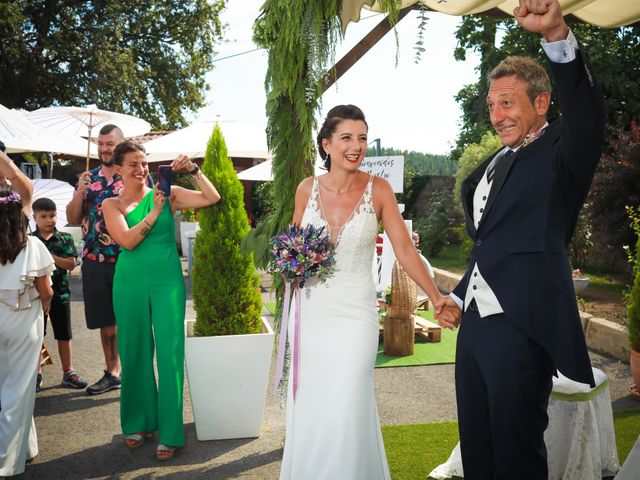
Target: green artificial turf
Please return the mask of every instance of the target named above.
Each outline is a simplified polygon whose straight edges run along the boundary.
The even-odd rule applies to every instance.
[[[414,354],[409,356],[397,357],[388,356],[384,354],[382,341],[380,342],[375,365],[377,368],[382,367],[398,367],[422,365],[441,364],[454,363],[456,350],[457,330],[441,329],[441,342],[431,343],[417,340],[414,344]],[[425,311],[419,311],[420,316],[430,321],[434,322],[432,309]]]
[[[263,302],[263,306],[269,311],[271,315],[275,315],[276,303],[274,302]]]
[[[434,468],[447,460],[459,439],[456,422],[440,422],[424,424],[404,425],[389,425],[381,427],[392,479],[397,480],[424,480]],[[622,465],[640,433],[640,411],[614,412],[614,423],[619,460]]]

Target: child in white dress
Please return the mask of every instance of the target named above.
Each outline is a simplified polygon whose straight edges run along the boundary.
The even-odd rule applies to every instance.
[[[49,308],[52,292],[50,276],[54,268],[54,261],[44,244],[38,239],[27,235],[28,219],[24,213],[21,195],[5,187],[0,189],[0,477],[17,475],[24,472],[26,461],[38,454],[37,440],[33,418],[36,378],[43,335],[43,313]]]

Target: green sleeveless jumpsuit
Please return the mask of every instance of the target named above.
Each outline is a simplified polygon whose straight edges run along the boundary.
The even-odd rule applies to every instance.
[[[184,326],[186,294],[181,265],[175,242],[174,221],[168,200],[162,212],[144,240],[132,250],[121,249],[116,268],[113,291],[113,301],[117,324],[117,340],[122,367],[121,402],[120,414],[122,431],[126,435],[138,432],[153,432],[159,429],[159,441],[170,446],[182,446],[185,442],[183,422],[184,348]],[[130,228],[139,223],[153,207],[153,190],[151,190],[134,210],[125,216]],[[158,380],[156,385],[153,362],[155,344]]]

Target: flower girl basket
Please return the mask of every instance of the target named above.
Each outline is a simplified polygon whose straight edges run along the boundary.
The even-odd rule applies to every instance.
[[[406,273],[397,261],[395,260],[392,271],[391,305],[387,305],[387,314],[384,320],[384,353],[390,356],[403,356],[412,355],[414,351],[414,321],[413,317],[416,311],[417,287],[413,280]]]

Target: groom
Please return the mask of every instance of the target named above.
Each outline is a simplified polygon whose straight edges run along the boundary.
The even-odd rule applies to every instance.
[[[566,251],[600,157],[604,119],[601,96],[583,51],[565,22],[557,0],[521,0],[513,13],[523,29],[543,35],[542,45],[555,81],[562,117],[548,125],[546,115],[550,102],[550,81],[544,69],[533,60],[521,57],[508,57],[489,74],[490,89],[486,99],[491,122],[504,145],[467,177],[462,186],[462,201],[469,235],[475,244],[467,272],[453,292],[463,310],[456,355],[456,382],[461,448],[465,479],[547,479],[547,460],[543,434],[548,424],[547,409],[555,369],[574,380],[595,385],[578,313]],[[444,309],[440,322],[447,324]]]

